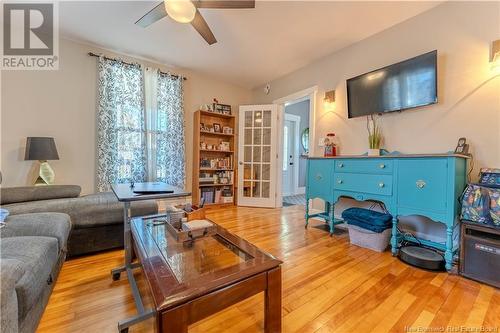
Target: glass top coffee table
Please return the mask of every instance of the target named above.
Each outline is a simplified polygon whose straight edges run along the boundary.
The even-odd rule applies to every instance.
[[[260,292],[264,292],[265,333],[281,332],[281,261],[266,253],[218,225],[215,234],[186,242],[178,242],[167,229],[166,225],[152,223],[158,216],[131,219],[131,226],[133,245],[153,297],[156,319],[156,332],[186,333],[189,325]]]

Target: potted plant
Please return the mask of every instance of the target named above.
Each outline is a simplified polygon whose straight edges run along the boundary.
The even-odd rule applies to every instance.
[[[369,145],[368,156],[380,156],[380,151],[382,140],[382,133],[380,125],[377,122],[373,114],[367,117],[367,125]]]

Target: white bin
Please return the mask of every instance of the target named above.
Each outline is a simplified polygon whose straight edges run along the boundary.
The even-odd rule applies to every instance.
[[[379,252],[384,252],[388,246],[390,241],[391,235],[391,228],[387,229],[380,233],[378,233],[353,225],[348,224],[349,235],[351,244],[370,249]]]

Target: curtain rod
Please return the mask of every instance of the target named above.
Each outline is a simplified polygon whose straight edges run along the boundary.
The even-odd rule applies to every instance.
[[[118,59],[108,57],[90,52],[88,53],[89,56],[98,57],[98,58],[102,57],[107,60],[118,61],[127,65],[134,66],[140,66],[140,64],[136,63],[125,62],[125,61]],[[169,75],[175,78],[182,77],[183,80],[187,80],[187,78],[176,74],[174,74],[158,71],[162,74]]]

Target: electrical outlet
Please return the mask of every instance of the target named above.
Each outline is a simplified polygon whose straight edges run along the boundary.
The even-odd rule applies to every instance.
[[[325,138],[319,138],[318,141],[318,146],[320,147],[324,147],[324,142]]]

